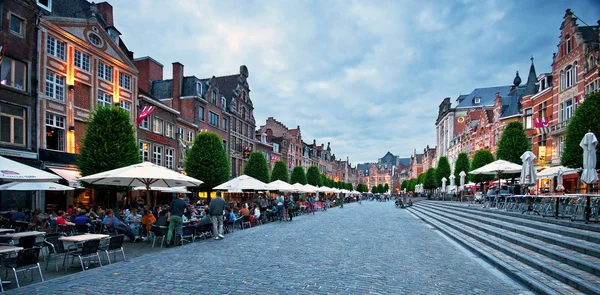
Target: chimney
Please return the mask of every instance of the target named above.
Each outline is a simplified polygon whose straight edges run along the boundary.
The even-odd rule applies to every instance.
[[[152,93],[151,82],[157,80],[163,80],[163,65],[150,57],[146,56],[146,57],[139,58],[134,60],[134,64],[139,71],[139,79],[138,84],[139,88],[149,93]]]
[[[183,81],[184,71],[184,67],[180,62],[175,62],[172,64],[173,74],[172,96],[173,100],[172,107],[176,110],[180,111],[180,99],[182,92]]]
[[[114,26],[113,21],[113,7],[107,2],[104,2],[96,4],[98,10],[102,16],[106,23],[108,27],[113,26]]]

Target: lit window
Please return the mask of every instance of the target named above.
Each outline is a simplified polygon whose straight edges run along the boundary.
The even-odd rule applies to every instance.
[[[149,117],[145,117],[147,118],[144,118],[141,122],[139,127],[143,129],[149,130]]]
[[[169,138],[174,138],[173,134],[174,130],[174,125],[170,123],[167,123],[166,125],[165,136]]]
[[[174,149],[167,148],[166,150],[165,157],[165,167],[169,169],[173,169],[174,168],[173,163],[174,165]]]
[[[75,55],[74,66],[88,72],[90,71],[90,56],[77,50],[75,50]]]
[[[58,100],[64,101],[64,92],[65,78],[54,73],[49,71],[46,72],[45,89],[45,93],[47,97]]]
[[[162,160],[163,154],[163,148],[162,146],[154,145],[153,150],[153,154],[152,163],[156,164],[154,165],[162,166],[163,162],[163,158]]]
[[[155,117],[153,121],[153,132],[155,133],[162,134],[163,132],[163,120],[160,119]]]
[[[112,82],[113,80],[113,67],[103,64],[105,63],[99,62],[98,65],[98,77],[99,77],[107,81]]]
[[[119,104],[121,108],[125,109],[126,110],[131,113],[131,111],[132,103],[128,101],[124,100],[120,100]]]
[[[140,155],[141,161],[146,162],[144,161],[149,161],[149,143],[140,141],[139,145],[140,147]]]
[[[11,33],[21,36],[25,35],[25,20],[13,14],[9,14],[9,28]]]
[[[65,149],[65,117],[47,113],[45,122],[46,124],[46,148],[51,150],[64,151]]]
[[[58,40],[51,36],[48,36],[46,50],[47,48],[47,53],[56,57],[62,60],[65,60],[65,49],[66,45],[65,42],[58,41]]]
[[[12,59],[8,57],[4,57],[0,66],[0,84],[21,90],[27,91],[27,87],[26,83],[27,79],[27,66],[25,63]]]
[[[26,114],[25,109],[5,104],[0,104],[0,143],[16,145],[25,146],[25,135],[26,129],[25,124],[26,120]]]
[[[209,124],[216,127],[219,127],[219,116],[216,114],[212,112],[209,112]]]
[[[130,90],[131,90],[131,76],[128,75],[123,73],[119,73],[119,86],[125,89]]]
[[[112,95],[104,92],[99,91],[97,97],[97,106],[102,107],[111,107],[112,103],[113,103],[113,99]]]

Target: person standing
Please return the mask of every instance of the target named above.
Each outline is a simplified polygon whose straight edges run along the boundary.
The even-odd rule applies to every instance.
[[[284,199],[283,195],[279,195],[276,200],[277,204],[277,214],[279,221],[282,221],[284,217]]]
[[[219,193],[216,198],[211,200],[209,210],[212,219],[213,231],[214,239],[216,240],[224,238],[223,231],[223,220],[224,210],[226,206],[226,202],[222,199]]]
[[[287,201],[287,213],[289,217],[289,221],[292,221],[293,217],[294,205],[293,197],[291,196],[290,195]]]
[[[182,198],[183,194],[179,194],[177,199],[173,200],[171,204],[170,210],[170,219],[167,237],[167,246],[168,248],[173,240],[173,231],[178,232],[182,232],[182,228],[183,222],[182,217],[186,208],[188,212],[192,212],[187,202]]]
[[[308,206],[309,212],[308,212],[309,214],[311,210],[314,216],[315,213],[315,205],[316,201],[315,199],[311,194],[308,199]]]
[[[343,194],[340,198],[340,208],[343,209],[344,202],[344,198]]]

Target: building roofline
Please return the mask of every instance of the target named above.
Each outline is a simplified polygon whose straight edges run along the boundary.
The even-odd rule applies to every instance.
[[[165,105],[161,102],[157,100],[151,98],[147,96],[142,94],[138,94],[138,97],[146,101],[163,109],[170,112],[180,115],[180,112],[172,108]]]
[[[142,56],[144,57],[134,58],[134,61],[136,61],[148,59],[156,63],[162,67],[164,67],[164,65],[156,60],[149,56]]]

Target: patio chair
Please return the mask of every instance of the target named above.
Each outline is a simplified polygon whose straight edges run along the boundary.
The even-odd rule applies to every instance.
[[[125,235],[116,235],[102,241],[106,241],[105,245],[99,247],[99,251],[104,251],[106,255],[108,263],[112,265],[109,255],[111,252],[113,255],[113,261],[116,261],[116,253],[120,251],[123,257],[123,261],[127,261],[124,253],[123,244]]]
[[[45,243],[48,250],[48,254],[46,260],[46,264],[45,269],[47,270],[48,264],[49,266],[50,259],[54,257],[55,266],[57,272],[59,271],[58,267],[58,263],[57,261],[58,257],[63,257],[63,267],[64,265],[64,257],[68,252],[64,247],[63,242],[59,240],[60,236],[53,236],[45,238]]]
[[[241,225],[240,223],[241,229],[244,229],[244,225],[247,225],[249,229],[251,227],[250,218],[250,216],[243,216],[241,219]]]
[[[75,225],[76,234],[77,233],[89,233],[89,226],[87,224],[83,224],[81,225]]]
[[[40,249],[41,248],[37,247],[32,248],[19,250],[15,261],[4,261],[2,266],[8,269],[12,269],[14,274],[16,283],[18,288],[20,288],[20,285],[18,277],[18,273],[21,272],[31,270],[31,279],[33,282],[33,270],[37,268],[42,282],[44,281],[40,266],[38,262],[39,258]]]
[[[81,249],[77,249],[78,245],[74,245],[70,246],[68,250],[69,250],[68,255],[72,257],[72,262],[75,257],[78,257],[83,271],[85,271],[85,265],[84,267],[83,259],[87,258],[89,263],[91,258],[96,257],[101,267],[102,263],[100,259],[98,251],[100,242],[100,240],[88,240],[83,243]],[[67,268],[65,266],[65,273]],[[66,261],[66,255],[65,258]]]
[[[25,237],[20,237],[18,241],[18,246],[26,249],[33,248],[35,244],[36,238],[36,236],[23,236]]]
[[[151,231],[153,235],[153,239],[152,246],[153,249],[157,238],[162,238],[161,241],[160,247],[162,248],[166,237],[167,236],[168,228],[166,227],[161,227],[154,225],[152,225],[152,227]]]
[[[212,237],[212,224],[206,224],[197,228],[196,231],[197,237],[208,238],[209,236]]]
[[[182,232],[178,232],[177,235],[179,237],[182,244],[183,246],[184,241],[190,243],[195,241],[195,239],[196,227],[192,225],[190,225],[182,227]]]

